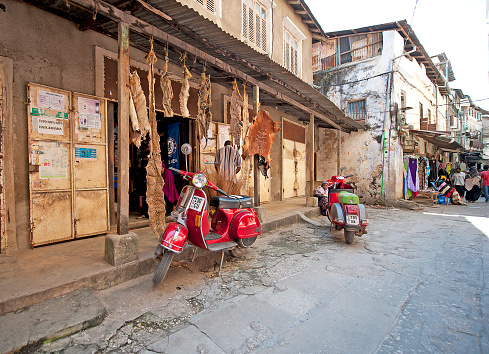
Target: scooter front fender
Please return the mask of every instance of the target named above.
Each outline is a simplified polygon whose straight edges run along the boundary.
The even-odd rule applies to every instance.
[[[160,237],[160,243],[162,247],[170,251],[177,253],[181,253],[185,244],[187,240],[188,234],[188,229],[184,226],[178,223],[174,222],[170,222],[167,227],[163,233]]]

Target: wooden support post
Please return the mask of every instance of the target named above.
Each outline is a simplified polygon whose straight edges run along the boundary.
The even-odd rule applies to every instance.
[[[260,155],[256,154],[254,156],[253,172],[254,180],[254,206],[259,207],[261,203],[260,200],[260,172],[258,168],[259,156]],[[259,110],[259,87],[255,85],[253,88],[253,115],[256,116]]]
[[[123,22],[118,22],[118,49],[119,53],[118,58],[118,167],[117,180],[118,186],[117,190],[118,198],[118,210],[117,231],[118,235],[123,235],[128,234],[129,214],[129,105],[130,101],[129,82],[129,28],[127,24]]]
[[[337,161],[337,175],[340,175],[341,173],[341,131],[339,128],[337,131],[338,142]]]
[[[312,196],[315,188],[314,187],[315,178],[314,177],[314,151],[315,149],[314,144],[315,136],[314,119],[314,115],[310,113],[309,130],[308,143],[306,147],[307,149],[307,157],[306,161],[308,165],[307,168],[307,176],[306,180],[309,180],[309,184],[307,192],[307,196]]]
[[[115,200],[114,176],[115,154],[114,129],[114,102],[107,101],[107,116],[106,121],[107,127],[108,159],[108,170],[109,192],[109,214],[110,228],[116,225]]]

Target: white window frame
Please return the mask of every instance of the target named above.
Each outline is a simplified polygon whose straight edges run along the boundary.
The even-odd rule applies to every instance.
[[[205,9],[211,13],[217,15],[219,15],[220,11],[220,5],[219,7],[220,1],[221,0],[194,0],[198,3]],[[208,1],[213,1],[214,5],[214,10],[212,11],[208,8],[208,4],[207,6]]]
[[[307,38],[292,21],[287,15],[283,19],[283,25],[284,29],[283,34],[283,45],[282,47],[284,52],[282,56],[285,59],[285,45],[286,39],[285,41],[286,30],[291,35],[292,35],[295,40],[297,40],[298,45],[297,52],[298,50],[297,67],[297,73],[293,73],[298,77],[302,77],[302,61],[303,57],[302,52],[302,47],[303,49],[302,42]],[[283,66],[287,67],[284,59]]]
[[[250,41],[248,36],[243,35],[243,16],[244,18],[243,9],[243,5],[245,4],[248,10],[249,4],[249,0],[241,0],[241,39],[246,43],[252,47],[262,52],[267,53],[269,57],[271,57],[273,48],[272,37],[272,10],[276,5],[273,0],[253,0],[254,6],[256,2],[261,6],[265,8],[266,31],[267,49],[268,50],[264,51],[261,46],[257,46],[255,42]],[[248,16],[248,12],[246,15]]]

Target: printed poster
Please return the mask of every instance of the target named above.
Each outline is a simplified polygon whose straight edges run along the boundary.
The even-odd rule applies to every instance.
[[[219,144],[219,148],[224,147],[224,143],[228,140],[232,140],[230,138],[230,126],[228,125],[218,124],[218,130]]]
[[[60,135],[64,135],[64,124],[63,120],[59,120],[55,118],[45,117],[37,117],[37,129],[38,133],[43,134]]]
[[[38,93],[38,108],[44,108],[51,109],[57,111],[65,111],[65,99],[68,99],[65,95],[57,93],[47,91],[39,90]]]
[[[101,129],[100,101],[82,97],[78,97],[78,117],[79,129],[83,130],[90,129]]]
[[[68,148],[62,145],[64,143],[48,142],[38,142],[38,149],[39,179],[68,178]]]

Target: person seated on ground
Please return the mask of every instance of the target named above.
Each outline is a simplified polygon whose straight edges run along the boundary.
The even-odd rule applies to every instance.
[[[451,198],[452,203],[455,204],[461,205],[465,205],[465,204],[461,199],[459,194],[455,188],[451,186],[448,180],[445,176],[441,176],[436,182],[435,184],[439,192],[447,198]]]
[[[313,196],[318,197],[318,205],[320,209],[321,215],[325,216],[328,205],[328,182],[324,181],[318,188],[317,187],[313,193]]]

